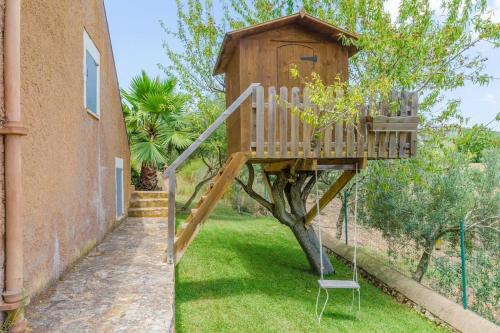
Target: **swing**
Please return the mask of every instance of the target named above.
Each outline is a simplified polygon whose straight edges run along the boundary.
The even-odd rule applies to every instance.
[[[356,259],[357,257],[357,215],[358,193],[358,184],[356,179],[355,186],[355,202],[354,225],[354,244],[353,267],[353,276],[352,280],[325,280],[323,274],[324,267],[323,264],[323,247],[321,233],[321,217],[318,196],[319,198],[317,179],[317,167],[315,173],[316,182],[315,187],[316,192],[315,197],[318,215],[318,232],[320,247],[320,280],[317,281],[319,285],[316,302],[316,314],[319,324],[328,303],[329,297],[328,289],[352,289],[352,294],[351,311],[354,304],[355,292],[356,290],[358,294],[358,308],[356,318],[358,317],[360,310],[360,286],[358,282],[357,263]],[[318,313],[318,308],[322,289],[326,294],[326,299],[320,313]],[[356,174],[358,171],[358,166],[356,163]]]

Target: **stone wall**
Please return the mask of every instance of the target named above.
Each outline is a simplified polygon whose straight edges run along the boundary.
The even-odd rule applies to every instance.
[[[22,103],[23,121],[29,132],[28,136],[23,139],[23,173],[25,286],[27,293],[32,296],[40,292],[103,238],[106,233],[116,225],[115,208],[115,156],[124,159],[125,211],[128,207],[130,171],[129,152],[121,106],[118,85],[104,7],[103,0],[74,0],[70,1],[50,0],[23,0],[22,5]],[[83,39],[85,29],[100,52],[100,118],[98,119],[84,109],[84,81],[83,72],[84,44]]]

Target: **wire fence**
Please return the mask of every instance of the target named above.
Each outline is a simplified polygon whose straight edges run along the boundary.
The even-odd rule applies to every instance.
[[[474,234],[463,229],[462,238],[460,228],[456,232],[436,241],[432,251],[429,255],[429,264],[427,270],[423,276],[421,283],[495,323],[500,324],[500,235],[497,231],[488,243],[481,242]],[[363,248],[395,269],[409,277],[413,278],[424,253],[423,249],[410,239],[386,239],[380,231],[358,224],[358,235],[357,239],[358,247]],[[346,215],[343,208],[344,204],[340,199],[336,199],[322,212],[328,218],[328,225],[325,229],[350,245],[354,245],[352,213],[349,209]],[[347,233],[345,228],[347,215]],[[458,226],[462,221],[457,221]]]

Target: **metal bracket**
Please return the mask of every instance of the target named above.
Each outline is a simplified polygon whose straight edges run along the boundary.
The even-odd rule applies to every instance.
[[[318,59],[317,55],[312,55],[314,56],[304,56],[300,57],[300,60],[305,61],[310,61],[314,63],[316,63]]]
[[[9,121],[5,123],[3,127],[0,127],[0,135],[15,135],[26,136],[28,133],[27,129],[23,126],[21,122],[15,122]]]

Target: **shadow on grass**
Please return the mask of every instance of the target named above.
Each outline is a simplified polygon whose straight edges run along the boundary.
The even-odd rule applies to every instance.
[[[257,294],[283,298],[304,299],[306,290],[316,292],[318,276],[312,273],[303,253],[298,248],[274,243],[272,246],[241,241],[233,240],[217,249],[216,253],[210,252],[205,254],[209,256],[228,259],[220,261],[219,265],[240,265],[243,276],[231,278],[222,277],[213,279],[208,278],[200,281],[187,281],[177,278],[177,290],[183,290],[179,298],[182,302],[206,299],[219,299],[232,296],[250,294]],[[315,303],[315,298],[311,296],[311,303]],[[199,258],[203,261],[208,259]],[[233,262],[236,257],[237,262]]]

